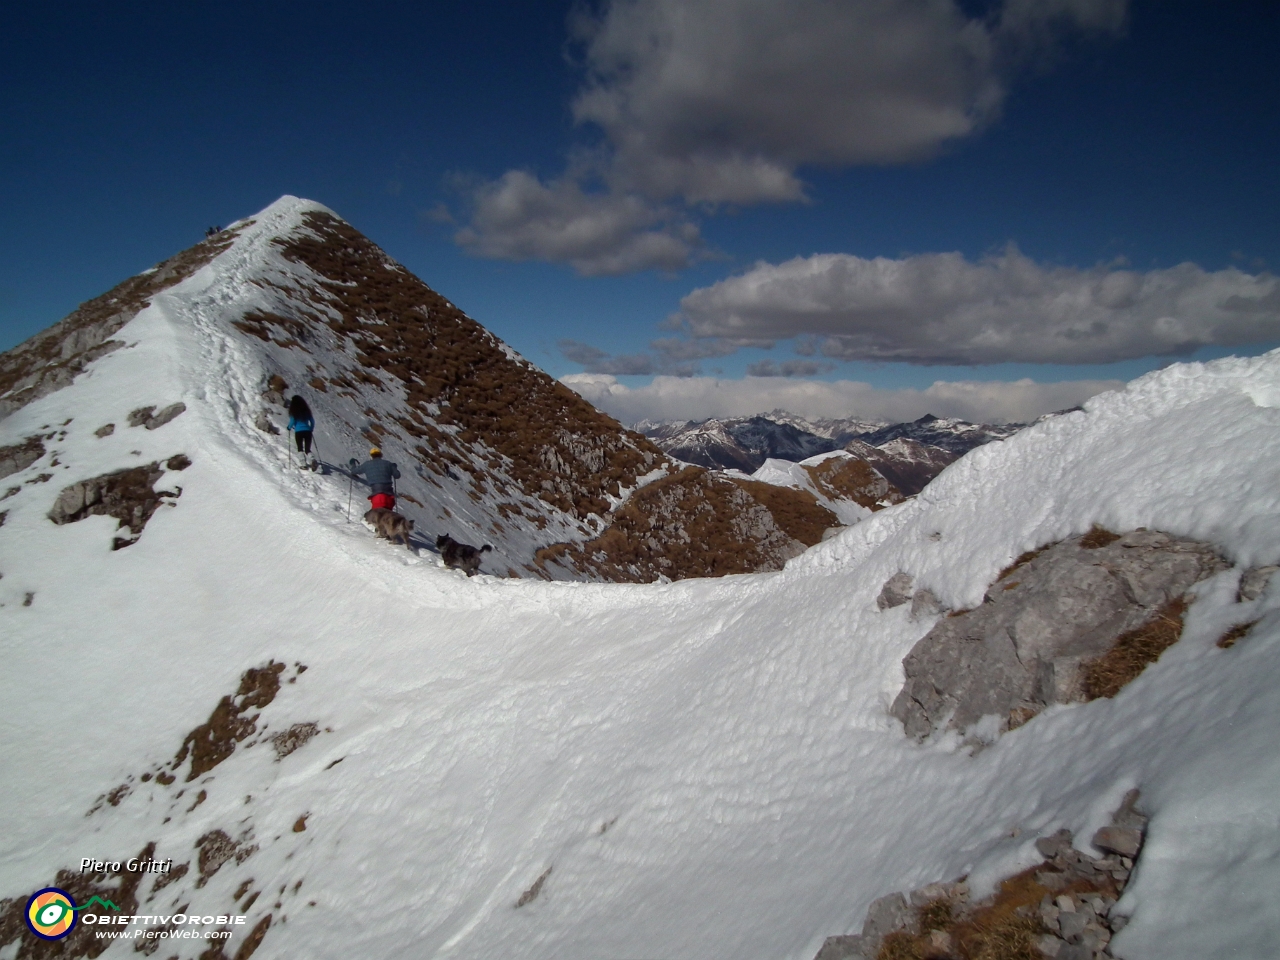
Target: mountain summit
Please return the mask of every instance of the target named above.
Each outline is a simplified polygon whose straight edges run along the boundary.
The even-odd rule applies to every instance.
[[[618,510],[637,492],[679,469],[647,438],[625,428],[536,367],[400,265],[334,212],[315,202],[287,197],[113,289],[0,358],[0,415],[13,412],[89,373],[97,360],[133,345],[115,335],[153,303],[171,319],[177,352],[204,358],[190,367],[180,392],[216,385],[219,435],[260,457],[301,465],[284,435],[286,395],[302,393],[315,413],[317,458],[335,473],[375,445],[400,466],[399,506],[429,545],[437,534],[488,547],[483,572],[520,577],[647,580],[774,569],[818,540],[837,520],[804,493],[743,486],[723,479],[685,475],[677,486],[688,498],[649,491],[628,509],[643,529],[644,552],[602,567],[582,545],[595,543],[619,519]],[[348,509],[360,517],[368,505],[349,483]],[[724,535],[690,537],[688,531],[708,522]],[[16,463],[37,450],[34,442],[12,453]]]

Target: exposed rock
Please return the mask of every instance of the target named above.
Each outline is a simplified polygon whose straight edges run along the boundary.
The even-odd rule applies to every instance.
[[[890,484],[898,495],[912,496],[918,494],[947,466],[956,460],[958,454],[908,438],[901,437],[889,441],[879,447],[856,440],[850,442],[844,449],[855,456],[864,460]]]
[[[104,438],[113,434],[115,427],[115,423],[107,423],[93,432],[99,438]]]
[[[922,740],[944,724],[964,732],[986,716],[995,715],[1002,730],[1021,725],[1049,704],[1082,700],[1081,666],[1107,653],[1122,636],[1154,618],[1165,604],[1183,595],[1193,584],[1227,567],[1211,546],[1140,529],[1123,536],[1094,532],[1053,546],[1008,571],[992,585],[981,607],[942,619],[903,659],[907,679],[891,710],[914,739]]]
[[[547,879],[552,871],[553,867],[548,867],[534,882],[531,887],[524,891],[515,904],[516,909],[522,907],[534,901],[540,894]]]
[[[1251,568],[1244,573],[1240,581],[1237,598],[1237,602],[1247,602],[1257,600],[1266,590],[1274,573],[1280,570],[1280,566],[1269,565]]]
[[[1050,860],[1071,849],[1072,841],[1072,835],[1070,831],[1063,829],[1052,835],[1038,839],[1035,844],[1037,850],[1046,860]]]
[[[1142,840],[1142,832],[1133,828],[1103,827],[1096,832],[1091,841],[1096,848],[1132,858],[1137,856]]]
[[[148,430],[154,430],[168,423],[186,410],[185,402],[177,402],[164,408],[157,413],[154,405],[134,410],[128,416],[128,422],[130,427],[143,426]]]
[[[60,525],[75,522],[91,515],[109,515],[119,520],[118,527],[129,527],[132,538],[114,538],[113,550],[134,543],[153,514],[167,498],[176,499],[182,491],[153,490],[153,484],[164,475],[157,461],[147,465],[135,467],[77,482],[63,489],[48,514],[49,520]]]
[[[254,424],[257,429],[271,435],[279,435],[279,429],[270,421],[268,411],[264,410],[259,411],[255,419]]]
[[[149,270],[125,281],[101,296],[80,305],[75,311],[58,323],[0,355],[0,419],[31,402],[68,385],[96,359],[125,346],[124,342],[108,339],[150,303],[149,298],[185,279],[224,250],[234,241],[237,231],[225,231],[180,253]]]
[[[921,589],[914,594],[910,614],[912,620],[926,619],[938,616],[946,611],[945,605],[928,589]]]
[[[889,609],[902,605],[912,599],[913,577],[909,574],[899,572],[886,581],[876,601],[878,608],[882,610]]]
[[[23,443],[4,447],[0,447],[0,478],[6,477],[25,469],[41,458],[46,451],[40,436],[32,436],[25,439]]]
[[[278,374],[273,374],[268,381],[267,387],[262,394],[263,398],[270,404],[277,406],[288,406],[284,395],[287,388],[287,382]]]

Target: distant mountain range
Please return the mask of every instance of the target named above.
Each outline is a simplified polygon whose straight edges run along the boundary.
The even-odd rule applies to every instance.
[[[843,449],[865,457],[869,448],[885,448],[876,456],[881,460],[901,458],[913,462],[940,460],[939,455],[919,446],[949,453],[946,464],[977,446],[1010,436],[1024,424],[975,424],[957,419],[927,415],[913,422],[893,424],[853,419],[827,419],[811,421],[779,410],[766,415],[697,421],[641,421],[632,428],[649,438],[668,455],[685,462],[715,469],[736,469],[750,474],[761,467],[768,458],[798,462],[819,454]],[[886,447],[894,441],[910,441],[910,446]]]

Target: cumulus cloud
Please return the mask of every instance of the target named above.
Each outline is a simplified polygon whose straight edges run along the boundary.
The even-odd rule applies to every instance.
[[[698,226],[684,216],[632,194],[586,192],[572,176],[546,183],[524,171],[509,171],[496,181],[477,186],[470,197],[473,207],[470,223],[455,234],[455,242],[472,253],[489,258],[512,260],[545,260],[568,263],[581,275],[612,275],[647,269],[675,270],[686,267],[702,246]]]
[[[1210,273],[1191,263],[1144,272],[1106,265],[1085,269],[1039,265],[1011,246],[1000,254],[972,263],[957,253],[929,254],[899,259],[866,259],[844,254],[821,254],[776,265],[763,263],[743,274],[694,291],[681,300],[680,317],[694,338],[817,338],[821,354],[843,360],[893,360],[924,364],[983,364],[1003,362],[1098,363],[1143,357],[1185,355],[1204,345],[1234,346],[1280,339],[1280,280],[1269,274],[1250,274],[1231,268]]]
[[[803,191],[794,170],[798,164],[898,163],[926,157],[947,141],[970,134],[990,117],[1004,95],[996,70],[992,27],[967,16],[952,2],[788,0],[719,0],[694,4],[678,0],[613,0],[597,18],[580,21],[578,32],[584,41],[589,80],[573,104],[575,119],[599,125],[616,151],[616,177],[652,196],[680,195],[692,202],[751,202],[797,199]]]
[[[913,420],[930,413],[940,416],[954,416],[976,422],[1018,422],[1077,405],[1103,391],[1123,387],[1122,381],[1088,380],[1043,384],[1026,379],[1012,382],[940,381],[925,389],[880,389],[866,383],[846,380],[833,382],[756,377],[734,380],[699,377],[691,378],[657,377],[648,385],[631,389],[607,374],[588,373],[565,376],[561,381],[595,405],[625,423],[653,420],[748,416],[780,408],[804,417],[850,417],[897,422]]]
[[[1124,24],[1128,0],[1007,0],[986,17],[969,16],[955,0],[606,0],[595,14],[579,10],[571,25],[586,77],[572,104],[575,121],[604,135],[595,155],[579,154],[563,177],[546,183],[515,170],[478,190],[472,223],[457,235],[459,243],[482,256],[567,262],[585,274],[683,266],[697,248],[696,227],[663,205],[673,202],[709,207],[804,199],[800,167],[914,162],[932,156],[948,143],[974,134],[997,117],[1016,71],[1067,35],[1118,33]],[[583,192],[584,181],[605,185],[601,193]]]

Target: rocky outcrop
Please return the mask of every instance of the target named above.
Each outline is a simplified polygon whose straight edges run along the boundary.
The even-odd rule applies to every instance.
[[[1027,555],[999,576],[978,609],[950,613],[916,644],[903,662],[907,681],[890,709],[910,736],[920,741],[941,728],[969,731],[985,717],[993,718],[1000,732],[1021,725],[1050,703],[1066,703],[1087,699],[1086,671],[1130,633],[1162,616],[1173,620],[1165,606],[1180,599],[1193,584],[1227,567],[1210,545],[1143,529],[1120,536],[1096,529],[1090,533]],[[910,585],[892,578],[881,595],[882,608],[903,602]]]
[[[0,478],[6,477],[25,469],[41,458],[46,452],[41,436],[32,436],[25,439],[23,443],[8,446],[0,447]]]
[[[111,337],[150,303],[150,298],[187,278],[234,242],[235,232],[225,231],[180,253],[149,270],[125,281],[101,296],[82,304],[66,318],[0,356],[0,419],[36,400],[68,385],[94,360],[126,345]]]
[[[170,422],[186,410],[185,402],[177,402],[163,408],[157,412],[154,405],[134,410],[128,415],[128,422],[131,427],[142,426],[149,430],[154,430]]]
[[[177,499],[181,493],[181,488],[171,491],[154,489],[154,483],[165,474],[158,461],[153,463],[118,471],[75,483],[63,489],[48,514],[50,520],[59,525],[76,522],[90,515],[107,515],[117,519],[120,527],[128,527],[131,534],[128,538],[117,537],[113,539],[113,551],[135,543],[151,517],[162,504]],[[169,459],[168,464],[180,464],[172,469],[183,469],[190,464],[190,459],[181,454]]]
[[[1134,808],[1140,794],[1130,790],[1108,826],[1096,831],[1091,844],[1103,855],[1095,857],[1074,848],[1071,831],[1063,830],[1035,841],[1043,862],[1003,881],[992,896],[973,902],[965,878],[949,883],[933,883],[909,893],[894,893],[872,902],[860,934],[828,936],[814,960],[894,960],[912,958],[931,960],[972,960],[995,957],[1045,957],[1057,960],[1105,960],[1112,957],[1109,947],[1112,936],[1125,926],[1128,918],[1113,911],[1128,882],[1143,843],[1148,819]]]

